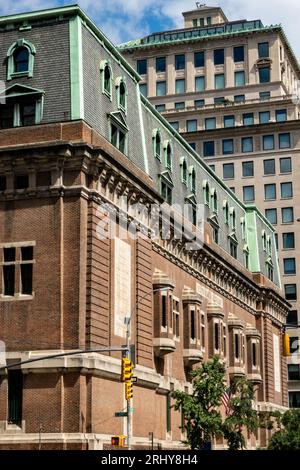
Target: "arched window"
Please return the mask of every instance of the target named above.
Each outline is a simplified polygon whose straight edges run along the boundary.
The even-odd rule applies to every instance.
[[[224,201],[223,203],[223,207],[224,221],[227,226],[229,222],[229,205],[227,201]]]
[[[125,112],[127,111],[127,96],[128,92],[127,91],[127,87],[124,78],[120,77],[119,76],[116,80],[117,95],[118,101],[118,108]]]
[[[185,157],[182,157],[180,161],[181,173],[181,179],[182,183],[187,184],[187,176],[188,178],[187,171],[187,165]]]
[[[120,92],[119,90],[120,96],[120,107],[123,107],[121,108],[126,109],[126,88],[124,83],[123,80],[120,84]]]
[[[266,251],[267,245],[267,237],[265,232],[263,229],[262,234],[262,246],[264,251]]]
[[[270,236],[268,236],[267,239],[267,252],[271,257],[272,253],[272,242]]]
[[[152,134],[153,140],[153,152],[154,156],[160,160],[161,160],[161,136],[160,131],[159,129],[155,129]]]
[[[7,81],[17,77],[24,76],[33,77],[34,58],[36,51],[35,46],[28,41],[24,39],[20,39],[11,45],[7,53]]]
[[[236,230],[236,213],[234,208],[231,208],[230,210],[231,222],[231,226],[232,230]]]
[[[212,206],[213,212],[216,213],[218,212],[218,199],[217,192],[215,188],[213,188],[211,192]]]
[[[196,172],[194,166],[191,166],[189,169],[190,187],[191,190],[195,195],[196,191]]]
[[[210,204],[210,189],[208,181],[204,181],[203,184],[203,194],[204,204],[206,204],[209,208]]]
[[[165,163],[166,167],[170,170],[172,170],[172,147],[170,141],[165,141],[164,146],[165,159]]]
[[[245,218],[243,217],[241,218],[241,222],[242,238],[245,242],[247,238],[246,235],[246,225]]]
[[[112,70],[110,65],[110,61],[104,60],[103,60],[100,65],[101,83],[101,84],[102,93],[106,94],[111,100],[112,88],[112,77],[113,79]]]

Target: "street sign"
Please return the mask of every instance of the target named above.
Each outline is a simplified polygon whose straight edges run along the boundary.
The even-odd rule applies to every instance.
[[[115,412],[115,417],[127,417],[127,413],[125,410],[124,412],[122,411],[120,412]]]

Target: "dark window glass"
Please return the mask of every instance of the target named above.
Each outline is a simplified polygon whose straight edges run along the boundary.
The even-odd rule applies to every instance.
[[[156,95],[159,96],[165,96],[166,94],[166,83],[165,81],[161,81],[156,83]]]
[[[286,258],[282,261],[284,261],[284,274],[296,274],[296,262],[295,258]]]
[[[234,98],[234,102],[238,103],[246,101],[245,100],[245,95],[235,95]]]
[[[225,155],[229,154],[233,154],[234,152],[234,143],[233,139],[226,139],[222,141],[222,146],[223,154]]]
[[[207,26],[210,26],[211,24],[211,20],[212,22],[211,17],[207,17]]]
[[[104,69],[104,90],[108,93],[110,94],[111,92],[111,75],[110,68],[107,64]]]
[[[224,63],[224,49],[218,49],[214,50],[214,65],[223,65]]]
[[[14,126],[14,105],[0,105],[0,128],[3,129],[10,128]]]
[[[204,18],[200,18],[200,27],[204,27]]]
[[[300,392],[289,392],[289,407],[292,408],[300,408]]]
[[[225,88],[225,75],[223,74],[216,74],[215,77],[215,89],[221,89]]]
[[[187,132],[196,132],[197,130],[197,120],[187,120],[186,124],[187,130]]]
[[[269,43],[267,42],[263,42],[265,43],[259,43],[258,46],[258,52],[259,58],[268,58],[269,56]]]
[[[255,368],[257,364],[256,344],[256,343],[252,343],[252,363]]]
[[[253,152],[253,138],[251,137],[244,137],[246,138],[242,138],[242,152],[245,153],[249,152]]]
[[[204,51],[199,51],[201,52],[195,52],[194,55],[194,66],[195,68],[204,67],[205,63],[205,56]]]
[[[196,100],[194,101],[194,105],[196,108],[200,108],[204,106],[205,104],[205,100],[203,99],[199,99],[201,100]]]
[[[265,196],[265,200],[275,200],[276,198],[276,184],[267,184],[264,186]]]
[[[214,326],[215,345],[215,350],[219,350],[219,324],[217,323],[215,323]]]
[[[140,91],[143,96],[147,97],[147,85],[148,84],[144,83],[139,85]],[[161,106],[166,106],[164,105],[158,105]]]
[[[27,48],[25,47],[18,47],[14,53],[14,72],[27,72],[29,69],[29,52]]]
[[[126,135],[123,132],[119,131],[119,150],[123,153],[125,153]]]
[[[267,136],[263,136],[263,149],[266,150],[273,150],[275,146],[274,135],[265,135]]]
[[[287,182],[285,183],[281,183],[281,197],[284,198],[292,198],[293,196],[293,186],[291,182]]]
[[[184,93],[185,91],[185,79],[177,79],[175,82],[175,93],[177,94]]]
[[[164,198],[167,203],[172,204],[172,189],[166,182],[162,180],[161,185],[161,194],[163,198]]]
[[[185,102],[176,102],[175,105],[175,109],[184,109],[185,107]]]
[[[31,246],[27,246],[29,247],[21,247],[21,257],[22,261],[28,261],[33,260],[33,247]]]
[[[196,150],[196,143],[189,143],[190,147],[194,150]]]
[[[286,300],[293,301],[297,300],[297,289],[296,284],[287,284],[283,287],[285,288],[285,294]]]
[[[170,124],[173,128],[174,130],[179,131],[179,122],[177,121],[173,122],[170,122]]]
[[[287,320],[287,324],[291,326],[297,326],[298,324],[298,314],[297,310],[292,310],[288,313]]]
[[[209,130],[216,129],[216,118],[206,118],[205,121],[205,130]]]
[[[185,69],[185,55],[183,54],[179,54],[181,55],[175,55],[175,70],[181,70]]]
[[[0,191],[5,191],[6,189],[6,177],[4,176],[0,176]]]
[[[165,111],[165,104],[158,104],[160,105],[155,105],[155,109],[159,112],[161,112]]]
[[[161,72],[165,72],[166,70],[166,58],[164,57],[159,57],[157,58],[156,59],[156,72],[160,73]]]
[[[19,371],[8,371],[8,422],[12,424],[21,424],[22,420],[22,406],[23,384],[23,377],[22,372],[18,370]]]
[[[235,333],[234,337],[234,341],[235,357],[237,359],[239,359],[239,334]]]
[[[118,132],[118,131],[117,127],[112,124],[111,127],[111,143],[115,146],[117,146]]]
[[[267,159],[269,160],[264,160],[264,175],[274,175],[275,173],[275,159]]]
[[[214,141],[208,141],[203,143],[203,153],[204,157],[210,157],[215,155],[215,145]]]
[[[145,59],[139,59],[141,60],[137,60],[137,70],[138,74],[143,75],[147,74],[147,60]]]
[[[224,104],[225,98],[223,97],[218,97],[214,98],[214,104]]]
[[[35,103],[21,103],[20,106],[20,125],[25,126],[30,125],[34,125],[35,123],[35,119],[36,107]]]
[[[234,179],[234,164],[232,163],[228,163],[230,164],[223,164],[223,179]]]
[[[248,161],[250,162],[243,162],[242,167],[243,173],[243,177],[253,177],[254,175],[254,162],[252,161]]]
[[[237,259],[237,247],[236,243],[235,243],[231,241],[230,244],[230,252],[231,256],[235,259]]]
[[[282,149],[286,148],[290,148],[291,144],[290,139],[290,133],[282,133],[284,134],[279,134],[279,148]]]
[[[277,223],[277,209],[266,209],[265,211],[265,215],[267,219],[268,219],[271,224],[276,225]]]
[[[243,198],[244,202],[253,202],[255,199],[255,193],[254,186],[247,186],[243,187]]]
[[[288,380],[300,380],[300,371],[299,364],[288,364]]]
[[[27,189],[29,186],[29,179],[28,175],[18,175],[16,176],[15,177],[15,189]]]
[[[166,295],[162,295],[161,297],[162,307],[162,325],[163,327],[167,327],[167,297]]]
[[[33,269],[33,265],[31,264],[21,264],[21,292],[22,294],[31,295],[32,293],[32,283]]]
[[[244,60],[244,55],[245,57],[244,50],[244,46],[237,46],[233,48],[234,62],[243,62]]]
[[[195,311],[193,310],[191,310],[190,315],[191,315],[190,320],[191,318],[191,339],[195,339]]]
[[[291,158],[289,157],[285,158],[281,158],[280,161],[280,172],[283,173],[290,173],[292,171],[292,167]]]
[[[283,236],[283,249],[294,249],[295,247],[295,234],[292,232],[288,233],[283,233],[282,238]]]
[[[260,67],[259,70],[259,79],[260,83],[266,83],[270,82],[270,67]]]

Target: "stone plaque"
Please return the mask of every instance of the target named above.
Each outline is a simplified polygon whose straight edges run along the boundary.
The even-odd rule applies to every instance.
[[[274,359],[274,383],[275,391],[277,392],[281,392],[281,371],[280,356],[279,337],[275,334],[273,334],[273,339]]]
[[[129,317],[131,313],[131,294],[132,290],[131,281],[132,283],[131,274],[131,246],[127,243],[119,238],[115,238],[114,243],[115,248],[114,251],[114,335],[126,338],[126,326],[124,322],[125,317]]]

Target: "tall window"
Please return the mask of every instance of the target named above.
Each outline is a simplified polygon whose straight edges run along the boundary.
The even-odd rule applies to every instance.
[[[147,97],[147,84],[145,83],[140,83],[139,86],[140,92],[143,96]],[[159,112],[163,111],[165,109],[165,105],[157,105],[156,108]],[[159,109],[158,106],[162,106],[163,108],[164,109]]]
[[[205,63],[205,55],[204,51],[194,52],[194,67],[197,68],[204,67]]]
[[[282,234],[283,240],[283,249],[294,249],[295,247],[295,234],[292,232],[288,233],[284,233]]]
[[[284,134],[279,134],[279,148],[281,149],[290,148],[291,146],[291,144],[290,133],[282,133]]]
[[[160,131],[157,129],[156,129],[153,134],[153,142],[154,156],[160,160],[161,160],[161,138]]]
[[[293,207],[289,207],[287,208],[283,208],[281,209],[282,213],[282,223],[293,223],[294,221],[294,214]]]
[[[188,175],[187,174],[187,165],[185,157],[182,157],[181,162],[181,179],[182,183],[186,184],[187,182]]]
[[[232,163],[228,163],[230,164],[223,164],[223,179],[234,179],[234,164]]]
[[[254,186],[244,186],[243,189],[243,198],[244,202],[253,202],[255,199],[255,191]]]
[[[215,89],[221,89],[225,88],[225,75],[223,74],[216,74],[215,77]]]
[[[139,59],[141,60],[137,60],[137,70],[138,74],[142,75],[146,75],[147,73],[147,59]]]
[[[175,70],[181,70],[185,69],[185,55],[183,54],[178,54],[180,55],[175,55]]]
[[[245,84],[245,72],[243,71],[237,71],[239,72],[235,72],[235,86],[237,87],[244,86]]]
[[[165,96],[166,94],[166,81],[160,81],[156,83],[156,95],[159,96]]]
[[[205,78],[204,76],[200,76],[195,78],[195,91],[204,91],[205,89]]]
[[[176,94],[180,94],[185,92],[185,79],[177,79],[175,82],[175,92]]]
[[[224,139],[222,142],[222,147],[223,153],[224,155],[233,154],[234,152],[234,143],[233,139]]]
[[[291,173],[292,171],[292,165],[291,158],[289,157],[285,158],[281,158],[280,161],[280,173],[284,174],[285,173]]]
[[[187,120],[186,124],[187,132],[196,132],[197,130],[197,120]]]
[[[16,424],[20,425],[22,421],[22,407],[23,385],[23,373],[19,370],[9,370],[8,373],[8,423],[12,424]]]
[[[226,115],[228,116],[224,116],[224,127],[226,128],[230,127],[234,127],[235,125],[235,116],[233,115]]]
[[[15,106],[13,104],[11,105],[4,105],[4,104],[0,106],[0,129],[4,129],[11,128],[14,126],[14,110]]]
[[[204,203],[208,206],[210,206],[210,190],[209,183],[206,181],[203,186],[204,199]]]
[[[159,57],[157,58],[156,59],[156,71],[157,73],[161,73],[166,71],[166,57]]]
[[[195,195],[196,191],[196,172],[194,166],[191,166],[189,169],[190,187],[191,190]]]
[[[6,247],[2,248],[2,273],[3,271],[2,295],[7,296],[32,295],[33,291],[33,265],[34,261],[33,256],[33,246],[24,246],[18,247],[11,246],[13,247]],[[19,284],[16,279],[21,279]]]
[[[268,220],[271,224],[276,225],[277,223],[277,209],[266,209],[265,211],[265,215]]]
[[[295,275],[296,273],[296,262],[295,258],[286,258],[283,260],[284,266],[284,274],[289,275]]]
[[[21,39],[11,45],[7,53],[7,80],[10,80],[16,77],[25,76],[32,77],[33,75],[34,58],[36,50],[33,44],[28,41],[24,39]]]
[[[263,165],[264,163],[264,175],[274,175],[275,173],[275,159],[267,159],[269,160],[264,160]]]
[[[117,124],[111,121],[110,126],[110,139],[111,143],[123,153],[126,154],[127,152],[127,131]]]
[[[267,135],[263,136],[263,150],[274,150],[275,146],[274,135]]]
[[[270,112],[268,111],[263,111],[265,112],[260,112],[259,115],[259,120],[260,124],[264,124],[269,122],[270,120]]]
[[[161,194],[163,198],[167,203],[171,205],[172,203],[172,187],[168,181],[167,181],[163,178],[161,178]]]
[[[254,123],[254,114],[252,113],[245,113],[247,114],[243,114],[243,124],[244,126],[253,125]]]
[[[28,71],[29,63],[29,52],[27,48],[25,47],[20,47],[15,50],[14,55],[14,70],[16,73],[21,72],[26,72]]]
[[[168,169],[172,170],[172,148],[171,143],[167,141],[164,146],[165,156],[165,164]]]
[[[258,54],[259,58],[268,58],[269,56],[269,44],[268,42],[258,43]]]
[[[244,62],[244,55],[245,57],[244,50],[244,46],[237,46],[233,48],[234,56],[234,61],[235,63],[240,62]]]
[[[205,130],[211,130],[216,128],[216,118],[214,117],[212,118],[206,118],[205,121]]]
[[[109,96],[111,96],[111,77],[112,79],[111,73],[111,69],[109,65],[107,64],[106,63],[102,72],[103,76],[103,91]]]
[[[293,196],[293,186],[291,182],[287,182],[285,183],[281,183],[281,198],[292,198]]]
[[[215,146],[214,141],[205,141],[207,142],[203,142],[203,156],[206,157],[210,157],[215,155]]]
[[[254,175],[254,162],[252,161],[248,161],[250,162],[243,162],[242,165],[242,170],[243,176],[244,178],[249,177],[253,177]]]
[[[269,66],[267,67],[260,67],[259,70],[259,82],[262,83],[266,83],[270,82],[270,68]]]
[[[214,65],[223,65],[224,63],[224,49],[218,49],[214,50]]]
[[[284,286],[285,290],[285,296],[286,300],[291,301],[296,301],[297,299],[297,288],[296,284],[287,284]]]
[[[227,201],[224,201],[223,207],[224,221],[227,226],[229,223],[229,205]]]
[[[251,137],[244,137],[246,138],[242,138],[242,152],[245,153],[249,152],[253,152],[253,138]]]
[[[267,184],[264,186],[265,192],[265,200],[275,200],[276,198],[276,184]]]

